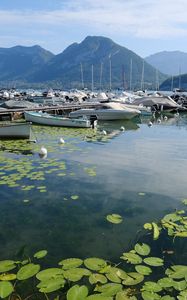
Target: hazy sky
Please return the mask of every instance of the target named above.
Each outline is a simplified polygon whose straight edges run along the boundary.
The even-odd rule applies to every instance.
[[[143,57],[153,54],[160,51],[168,51],[179,50],[187,53],[187,0],[82,0],[0,0],[0,47],[11,47],[17,45],[31,46],[37,44],[51,51],[56,54],[61,52],[69,45],[74,42],[80,43],[87,35],[96,35],[108,37],[117,43],[133,51]]]

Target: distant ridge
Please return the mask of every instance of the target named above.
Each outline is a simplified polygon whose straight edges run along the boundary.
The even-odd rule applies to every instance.
[[[85,87],[90,88],[94,84],[94,88],[129,88],[130,84],[130,73],[132,78],[131,85],[132,89],[149,88],[155,88],[156,80],[156,75],[160,83],[168,77],[160,72],[159,72],[152,66],[135,53],[128,49],[117,44],[108,38],[100,36],[88,36],[80,43],[74,43],[65,49],[61,54],[55,55],[39,46],[28,47],[18,46],[7,49],[0,47],[0,85],[15,82],[16,86],[37,86],[48,87],[71,88],[78,88]]]
[[[187,53],[179,51],[165,51],[157,53],[156,53],[145,58],[146,61],[154,67],[158,69],[159,71],[169,75],[173,75],[173,76],[181,74],[187,73]]]

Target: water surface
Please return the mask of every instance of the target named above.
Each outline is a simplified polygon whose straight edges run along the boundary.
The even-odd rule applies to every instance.
[[[170,211],[182,207],[181,200],[187,197],[186,173],[187,167],[187,116],[183,115],[178,118],[169,118],[159,124],[155,121],[152,127],[147,126],[149,119],[138,120],[131,122],[120,121],[99,123],[97,130],[87,129],[77,129],[33,126],[33,131],[38,143],[28,143],[24,141],[1,141],[0,162],[0,244],[0,259],[13,258],[19,251],[29,253],[42,249],[48,249],[50,262],[55,262],[62,258],[71,257],[78,257],[99,256],[111,260],[117,261],[122,252],[129,249],[137,240],[140,230],[145,222],[156,221]],[[123,216],[123,222],[119,225],[113,225],[106,221],[106,214],[117,213]],[[47,147],[48,153],[47,158],[42,158],[38,155],[41,145]],[[66,144],[59,144],[60,137],[64,138]],[[107,131],[107,136],[102,133],[103,129]],[[126,127],[125,131],[120,130],[121,126]]]

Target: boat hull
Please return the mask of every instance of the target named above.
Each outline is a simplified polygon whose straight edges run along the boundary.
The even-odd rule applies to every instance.
[[[24,138],[26,139],[31,137],[31,124],[27,123],[11,123],[9,124],[4,124],[0,126],[0,138]]]
[[[80,109],[80,110],[73,112],[70,113],[70,117],[74,117],[87,116],[89,117],[93,115],[96,115],[98,120],[122,120],[124,119],[129,120],[133,118],[138,115],[137,112],[125,111],[121,110],[105,109]]]
[[[27,121],[32,122],[38,124],[51,126],[66,127],[73,127],[88,128],[92,125],[90,125],[90,121],[86,119],[74,119],[62,117],[54,116],[52,116],[46,113],[29,112],[25,112],[24,114],[26,122]]]

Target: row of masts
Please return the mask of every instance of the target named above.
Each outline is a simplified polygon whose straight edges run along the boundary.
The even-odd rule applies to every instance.
[[[111,59],[109,59],[109,90],[112,90],[112,66]],[[143,59],[141,78],[140,89],[143,90],[145,89],[144,76],[144,69],[145,69],[144,65],[144,61]],[[130,62],[130,66],[129,85],[129,90],[132,91],[132,73],[133,63],[131,58]],[[81,80],[81,84],[83,90],[85,88],[84,79],[83,66],[81,62],[80,64]],[[91,68],[91,89],[93,92],[94,88],[94,66],[92,63]],[[103,62],[101,62],[100,69],[100,76],[99,83],[100,89],[102,89],[102,85],[103,69]],[[123,88],[126,89],[125,74],[124,64],[123,66],[122,64],[122,76]],[[159,90],[159,77],[158,70],[156,70],[156,80],[155,89],[158,90]]]

